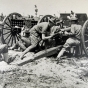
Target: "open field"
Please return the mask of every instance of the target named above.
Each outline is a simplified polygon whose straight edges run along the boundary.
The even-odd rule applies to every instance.
[[[27,64],[22,66],[10,65],[9,66],[4,62],[0,62],[0,88],[88,88],[88,61],[87,57],[77,58],[71,57],[73,58],[67,58],[62,60],[62,63],[56,64],[55,58],[52,57],[48,58],[50,57],[45,57],[40,59],[39,59],[35,61],[28,63]]]

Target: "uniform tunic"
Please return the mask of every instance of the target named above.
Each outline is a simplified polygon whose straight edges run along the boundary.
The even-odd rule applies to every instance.
[[[75,33],[75,38],[79,39],[80,41],[81,33],[81,29],[82,29],[81,25],[80,25],[75,24],[71,25],[71,31],[74,35]]]
[[[33,45],[37,45],[42,38],[42,34],[46,34],[47,32],[48,27],[49,29],[49,23],[48,22],[44,22],[36,25],[32,28],[30,30],[31,43]]]
[[[81,32],[82,26],[81,25],[73,24],[72,24],[70,28],[70,31],[71,35],[74,35],[72,36],[66,40],[66,42],[63,47],[65,47],[62,49],[65,49],[74,45],[79,45],[80,44]]]

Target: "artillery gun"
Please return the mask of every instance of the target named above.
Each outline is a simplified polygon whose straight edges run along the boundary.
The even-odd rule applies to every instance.
[[[8,44],[8,46],[11,46],[18,41],[21,41],[20,35],[21,31],[22,31],[20,27],[23,27],[23,25],[26,25],[30,28],[39,23],[44,22],[48,22],[50,18],[51,19],[53,16],[51,15],[46,15],[42,17],[43,18],[37,20],[37,21],[33,19],[25,19],[25,18],[23,19],[22,15],[18,13],[13,13],[9,14],[3,21],[2,32],[2,42]],[[34,56],[31,58],[29,58],[17,61],[15,64],[22,65],[23,65],[31,61],[31,59],[34,59],[35,60],[43,57],[50,56],[59,52],[61,48],[65,42],[67,38],[66,36],[57,36],[57,37],[53,39],[49,42],[47,44],[47,41],[45,47],[41,48],[41,46],[39,46],[35,49],[39,51],[35,52]],[[83,23],[80,25],[84,26],[82,27],[81,36],[82,34],[81,38],[81,42],[83,47],[84,48],[80,50],[84,50],[85,54],[88,55],[88,38],[87,31],[88,33],[88,29],[87,25],[88,27],[88,21],[86,16],[86,19],[80,18],[79,23]],[[69,24],[69,23],[67,19],[64,19],[64,26],[66,27],[70,26],[65,24]],[[61,16],[63,20],[64,17],[65,16]],[[83,18],[84,16],[86,14],[83,14]],[[17,25],[19,28],[16,28]],[[81,20],[82,19],[84,20]]]

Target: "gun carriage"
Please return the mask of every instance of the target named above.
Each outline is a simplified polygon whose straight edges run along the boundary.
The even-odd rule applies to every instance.
[[[42,17],[43,18],[37,20],[37,22],[35,19],[31,18],[32,19],[27,19],[23,18],[21,14],[17,13],[13,13],[9,14],[3,21],[2,32],[2,42],[8,44],[8,46],[11,46],[18,41],[21,41],[20,34],[22,30],[21,31],[21,26],[22,28],[24,24],[25,25],[29,27],[30,28],[39,23],[44,22],[48,22],[50,18],[51,19],[53,16],[51,15],[46,15]],[[37,46],[38,52],[35,52],[35,54],[33,58],[34,59],[38,59],[42,57],[54,55],[52,54],[55,54],[60,51],[61,48],[65,42],[68,37],[59,35],[57,36],[55,36],[52,40],[48,41],[45,41],[44,47],[43,45],[44,41],[42,44],[42,46],[38,46],[38,48]],[[82,27],[83,25],[81,33],[82,37],[81,35],[81,41],[83,48],[84,51],[87,56],[88,54],[88,33],[87,35],[88,31],[88,21],[86,17],[86,19],[81,18],[84,20],[80,20],[79,23],[81,23]],[[30,62],[30,59],[25,59],[27,60],[22,60],[17,62],[18,65],[22,65],[27,63]],[[64,25],[65,27],[70,26],[66,24]],[[64,21],[65,24],[66,22],[67,20],[66,19],[62,21]],[[63,16],[62,14],[62,18],[63,20]],[[15,27],[17,26],[20,28]],[[85,19],[85,23],[84,22]],[[80,22],[81,21],[83,22]]]

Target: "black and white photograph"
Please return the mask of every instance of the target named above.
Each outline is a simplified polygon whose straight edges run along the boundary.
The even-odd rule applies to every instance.
[[[0,88],[88,88],[88,0],[0,0]]]

